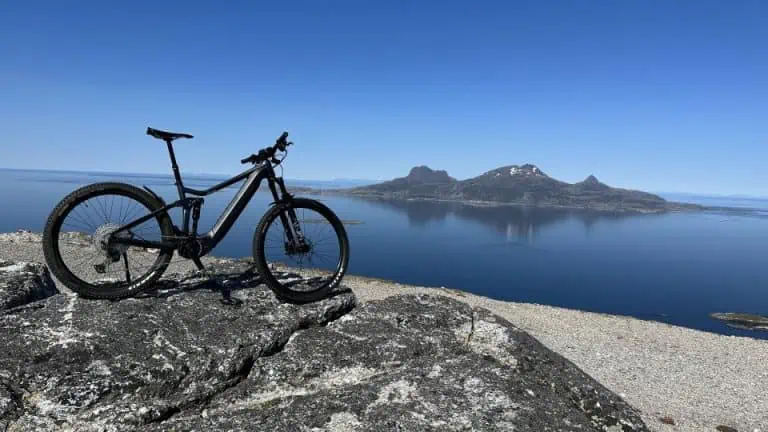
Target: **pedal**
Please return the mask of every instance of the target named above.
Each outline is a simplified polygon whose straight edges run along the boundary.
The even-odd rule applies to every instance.
[[[222,292],[223,297],[220,301],[223,305],[233,306],[237,307],[243,304],[242,300],[235,298],[231,297],[231,289],[227,286],[218,282],[218,281],[214,279],[216,284],[218,285]]]

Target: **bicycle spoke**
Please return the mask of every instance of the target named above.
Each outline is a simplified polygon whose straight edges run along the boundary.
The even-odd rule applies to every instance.
[[[109,210],[110,218],[112,215],[112,213],[114,205],[114,196],[112,196],[110,200]]]
[[[122,222],[122,224],[126,224],[135,219],[134,216],[136,209],[133,208],[134,203],[132,203],[130,204],[132,211],[131,209],[129,214],[127,211],[125,219]]]
[[[96,197],[95,200],[101,210],[103,215],[104,215],[104,220],[108,222],[111,222],[111,220],[110,220],[105,207],[104,206],[103,202]]]
[[[93,229],[95,230],[97,226],[96,226],[93,221],[86,212],[85,217],[81,216],[80,213],[75,211],[75,209],[73,209],[73,211],[81,217],[83,221],[86,221],[87,219],[87,225],[88,225]],[[86,208],[87,208],[87,204],[85,203],[83,204],[86,204]]]
[[[118,220],[122,221],[123,219],[124,203],[121,199],[120,204],[120,208],[118,218]]]

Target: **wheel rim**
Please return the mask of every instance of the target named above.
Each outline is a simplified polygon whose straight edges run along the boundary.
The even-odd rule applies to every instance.
[[[52,231],[52,239],[56,258],[63,266],[64,271],[77,283],[93,290],[106,290],[123,289],[138,286],[153,274],[163,263],[163,252],[156,249],[149,249],[117,244],[108,241],[109,235],[122,225],[149,213],[153,210],[146,204],[122,191],[100,191],[79,197],[62,213]],[[152,218],[125,233],[118,233],[117,236],[157,241],[162,240],[162,229],[158,218]]]
[[[305,207],[293,207],[300,230],[306,242],[289,242],[286,231],[279,212],[270,220],[262,239],[262,255],[274,278],[285,288],[298,293],[308,293],[324,289],[327,285],[332,283],[343,270],[346,254],[341,236],[336,227],[318,210]],[[289,220],[288,212],[283,210],[282,214]]]

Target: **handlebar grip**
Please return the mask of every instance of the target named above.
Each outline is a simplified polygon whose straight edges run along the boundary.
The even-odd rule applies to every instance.
[[[253,154],[247,157],[248,158],[241,159],[241,164],[245,164],[251,162],[253,160],[254,156]]]

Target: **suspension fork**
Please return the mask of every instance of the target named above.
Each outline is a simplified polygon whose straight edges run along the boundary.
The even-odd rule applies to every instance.
[[[286,235],[290,244],[294,244],[297,240],[299,246],[303,246],[304,242],[304,237],[299,224],[297,216],[293,207],[289,206],[287,210],[288,215],[286,217],[286,212],[280,212],[279,216],[284,227]],[[268,179],[268,185],[276,203],[290,203],[293,197],[286,189],[283,179],[271,175]]]

